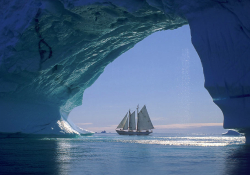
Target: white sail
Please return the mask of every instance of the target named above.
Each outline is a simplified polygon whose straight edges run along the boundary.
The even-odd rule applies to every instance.
[[[123,128],[124,127],[126,122],[127,122],[127,113],[125,116],[117,127],[118,128]]]
[[[138,120],[137,129],[138,131],[143,130],[154,129],[153,125],[150,119],[145,105],[144,105],[140,112],[139,112],[138,116]]]
[[[125,124],[123,128],[123,130],[128,130],[128,118],[126,118]]]
[[[136,130],[135,116],[135,112],[133,112],[129,117],[129,130]]]

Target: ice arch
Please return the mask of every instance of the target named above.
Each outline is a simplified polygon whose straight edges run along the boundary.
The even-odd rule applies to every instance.
[[[248,62],[250,29],[249,22],[250,15],[248,11],[250,2],[246,0],[237,1],[233,0],[145,0],[125,0],[121,1],[113,0],[33,0],[21,1],[0,1],[0,29],[1,33],[0,50],[0,107],[1,115],[0,132],[9,133],[20,133],[51,134],[72,136],[85,132],[67,120],[68,113],[76,106],[81,104],[83,91],[96,80],[106,66],[122,53],[128,50],[144,38],[154,32],[161,30],[174,29],[189,23],[191,28],[192,36],[192,41],[202,61],[206,81],[205,85],[215,102],[222,110],[224,114],[224,127],[237,129],[248,136],[250,121],[248,117],[249,111],[248,107],[250,103],[248,100],[250,95],[248,83],[248,74],[249,66]]]

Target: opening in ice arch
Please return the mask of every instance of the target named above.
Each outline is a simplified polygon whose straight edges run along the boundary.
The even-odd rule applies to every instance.
[[[73,136],[79,134],[76,128],[67,121],[68,113],[75,107],[81,105],[82,95],[86,88],[90,87],[101,74],[106,66],[116,58],[133,47],[137,43],[151,34],[158,31],[175,29],[189,23],[192,33],[192,41],[202,61],[205,78],[205,85],[214,101],[222,109],[224,116],[224,128],[235,129],[242,133],[247,133],[250,143],[250,122],[249,118],[250,108],[249,70],[250,40],[249,11],[250,5],[249,1],[228,1],[224,2],[218,1],[138,1],[133,0],[123,1],[101,1],[97,0],[91,1],[44,1],[36,3],[32,0],[27,2],[9,3],[4,2],[1,7],[4,13],[0,17],[3,21],[0,27],[1,34],[0,61],[1,84],[0,89],[0,106],[1,116],[0,132],[9,133],[44,134],[66,135]],[[187,121],[180,120],[184,122],[190,122],[191,104],[188,100],[196,101],[194,94],[198,92],[192,92],[195,88],[191,87],[188,76],[191,72],[191,64],[183,62],[184,68],[189,67],[190,73],[185,69],[180,71],[183,75],[183,87],[190,87],[182,90],[183,105],[179,104],[178,109],[185,108]],[[136,81],[122,82],[131,85],[126,89],[132,89],[136,86],[140,88],[140,92],[146,91],[147,87],[151,87],[157,79],[152,77],[160,77],[155,69],[147,78],[143,72],[136,73],[148,81],[142,86],[141,78],[132,73],[132,77],[136,77]],[[160,84],[167,89],[162,92],[157,89],[161,98],[174,99],[165,106],[170,106],[179,97],[177,93],[171,93],[166,84]],[[156,98],[153,89],[149,92],[141,94],[137,93],[126,95],[131,99],[137,98],[141,96],[148,97],[149,101],[154,102],[150,97]],[[133,64],[137,69],[147,63],[146,59],[136,63],[133,59],[126,67],[131,73]],[[190,49],[177,51],[193,60]],[[161,65],[165,70],[174,68],[173,63],[163,63]],[[161,109],[165,112],[170,110],[160,107],[163,102],[154,103],[159,108],[153,107],[157,112]],[[153,60],[150,68],[146,69],[147,73],[153,70],[156,57],[148,60]],[[151,105],[145,100],[137,99],[136,103]],[[178,80],[178,76],[171,75],[171,79]],[[167,73],[160,82],[166,82]],[[166,40],[161,46],[171,42]],[[128,104],[131,108],[138,104]],[[171,86],[178,89],[172,81]],[[124,101],[124,97],[120,97],[119,101]],[[109,117],[114,110],[109,110]],[[176,118],[169,114],[168,118]],[[7,12],[6,9],[16,9]],[[164,92],[170,92],[164,97]],[[179,39],[181,44],[184,39]],[[154,56],[159,51],[154,51]],[[119,110],[119,116],[123,110]],[[146,53],[147,49],[141,52]]]
[[[154,33],[135,45],[132,49],[123,54],[107,66],[102,74],[91,87],[85,90],[82,105],[76,108],[71,112],[69,117],[74,121],[74,123],[82,128],[97,132],[104,130],[108,132],[114,132],[121,119],[129,109],[135,110],[138,103],[142,106],[146,104],[150,114],[153,123],[156,129],[154,132],[186,132],[188,127],[190,132],[198,131],[199,132],[205,132],[205,127],[197,129],[200,126],[211,126],[209,129],[219,133],[223,131],[222,123],[223,117],[221,110],[214,104],[210,95],[204,87],[204,76],[200,59],[191,42],[190,30],[188,24],[182,27],[174,30],[161,31]]]

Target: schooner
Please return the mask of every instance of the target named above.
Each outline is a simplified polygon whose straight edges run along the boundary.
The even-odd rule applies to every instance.
[[[117,127],[116,130],[117,133],[121,135],[148,135],[153,132],[152,131],[151,129],[154,129],[153,125],[151,121],[145,105],[144,105],[142,109],[138,113],[139,107],[137,107],[137,124],[136,126],[135,115],[135,111],[131,114],[129,110],[129,116],[127,116],[128,114],[128,112]]]

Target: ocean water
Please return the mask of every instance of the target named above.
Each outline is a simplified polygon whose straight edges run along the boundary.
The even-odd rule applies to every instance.
[[[250,146],[244,145],[245,137],[234,137],[215,135],[160,134],[154,133],[148,136],[121,136],[117,134],[111,133],[109,134],[96,134],[92,136],[75,138],[41,138],[37,139],[27,138],[0,138],[0,174],[30,174],[89,175],[185,175],[226,175],[249,174],[250,170]]]

